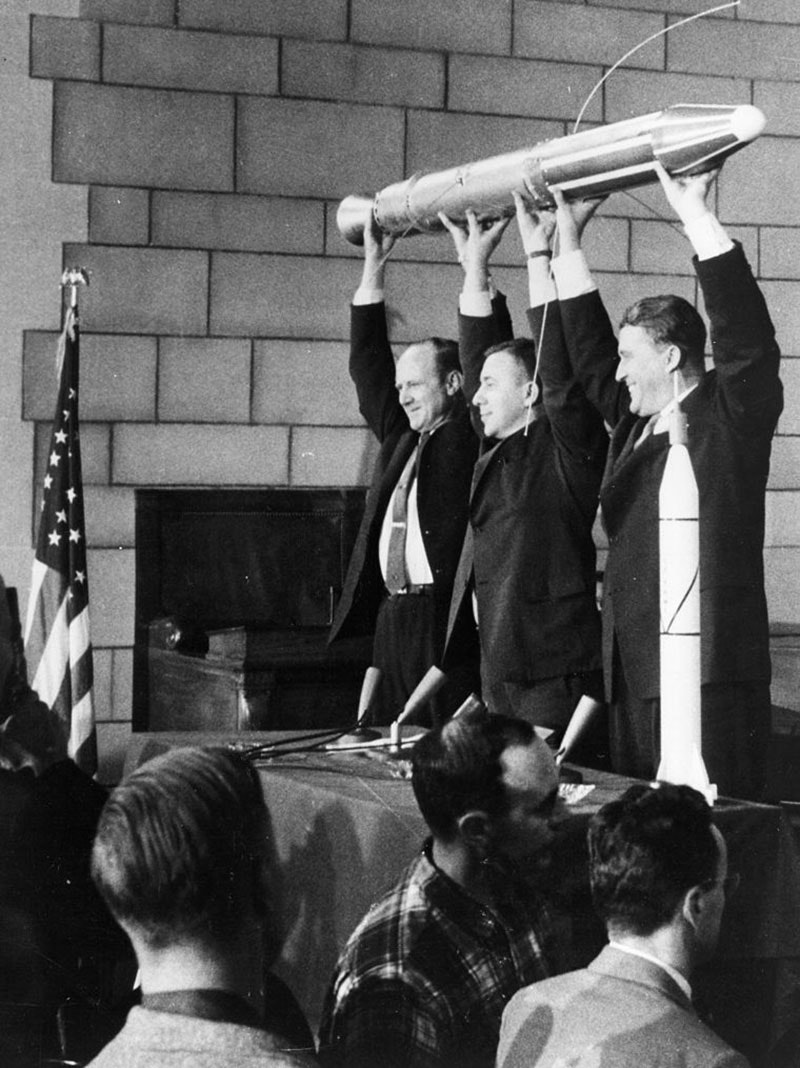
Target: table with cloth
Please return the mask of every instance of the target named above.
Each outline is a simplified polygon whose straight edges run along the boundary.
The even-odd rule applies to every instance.
[[[278,743],[279,748],[258,758],[257,765],[270,815],[276,875],[273,904],[283,943],[273,970],[289,984],[315,1027],[326,987],[341,948],[370,905],[393,883],[418,850],[426,834],[407,776],[407,761],[389,758],[384,751],[286,752],[287,734],[161,733],[133,734],[126,758],[126,773],[158,753],[179,745],[233,744],[243,749]],[[800,831],[787,806],[761,805],[722,799],[714,806],[714,819],[728,841],[730,870],[740,873],[742,883],[727,905],[717,957],[692,978],[697,1000],[718,1032],[754,1059],[787,1028],[800,1004],[795,987],[800,969]],[[594,787],[569,807],[575,818],[553,863],[548,880],[575,920],[579,964],[587,963],[603,942],[603,930],[591,914],[586,875],[585,825],[590,815],[606,802],[619,796],[633,780],[589,769],[580,769],[585,785]],[[305,743],[303,735],[293,735],[298,747]]]

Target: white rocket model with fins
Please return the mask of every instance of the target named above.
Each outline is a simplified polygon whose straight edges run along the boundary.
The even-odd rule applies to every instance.
[[[701,695],[699,513],[698,491],[687,446],[686,418],[677,403],[669,418],[670,445],[659,494],[660,612],[660,684],[661,704],[660,721],[661,759],[656,778],[673,783],[689,785],[702,792],[710,805],[717,797],[716,785],[710,784],[702,755],[701,738]]]

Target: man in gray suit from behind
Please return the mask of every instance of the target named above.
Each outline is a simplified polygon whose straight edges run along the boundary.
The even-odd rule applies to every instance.
[[[692,1006],[689,980],[694,966],[711,956],[716,946],[726,897],[737,878],[728,874],[726,845],[702,796],[688,786],[643,783],[630,787],[621,798],[602,807],[592,819],[589,830],[590,878],[594,907],[607,926],[609,943],[588,967],[530,985],[514,995],[504,1011],[497,1061],[498,1068],[673,1068],[746,1068],[747,1062],[699,1020]]]

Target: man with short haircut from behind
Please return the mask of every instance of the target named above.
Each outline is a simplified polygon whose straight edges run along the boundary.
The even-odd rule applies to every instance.
[[[338,963],[323,1009],[319,1055],[326,1068],[489,1068],[493,1065],[503,1007],[516,989],[554,972],[556,932],[551,911],[523,873],[533,880],[554,836],[554,825],[564,818],[553,756],[526,721],[479,711],[462,713],[418,742],[412,751],[412,782],[417,802],[432,835],[395,887],[375,904],[353,933]]]
[[[660,783],[632,785],[620,799],[603,806],[591,820],[589,832],[590,878],[594,907],[607,926],[609,943],[587,968],[536,983],[516,994],[504,1013],[497,1062],[498,1068],[613,1068],[642,1068],[649,1065],[670,1068],[746,1068],[747,1062],[698,1019],[692,1006],[690,980],[693,967],[711,956],[716,946],[726,897],[736,878],[728,874],[726,842],[711,821],[711,811],[701,795],[689,787]]]
[[[296,1050],[271,1021],[272,1030],[266,1030],[264,951],[268,902],[267,875],[268,817],[257,772],[243,756],[223,748],[175,749],[146,763],[113,791],[103,811],[93,847],[92,876],[109,909],[131,940],[140,969],[143,1004],[132,1009],[122,1030],[91,1063],[91,1068],[167,1068],[191,1065],[195,1068],[298,1067],[316,1064],[313,1052]]]

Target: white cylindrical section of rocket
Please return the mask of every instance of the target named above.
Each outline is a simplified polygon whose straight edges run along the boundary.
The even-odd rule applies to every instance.
[[[677,741],[700,746],[700,654],[699,543],[699,521],[698,492],[687,447],[683,444],[670,446],[659,494],[659,522],[662,744],[667,740],[667,752]]]
[[[669,449],[659,494],[660,610],[660,719],[661,759],[657,778],[670,782],[690,785],[702,792],[711,803],[716,792],[710,784],[702,757],[700,593],[699,546],[699,504],[697,487],[687,447],[683,444],[672,444]]]

